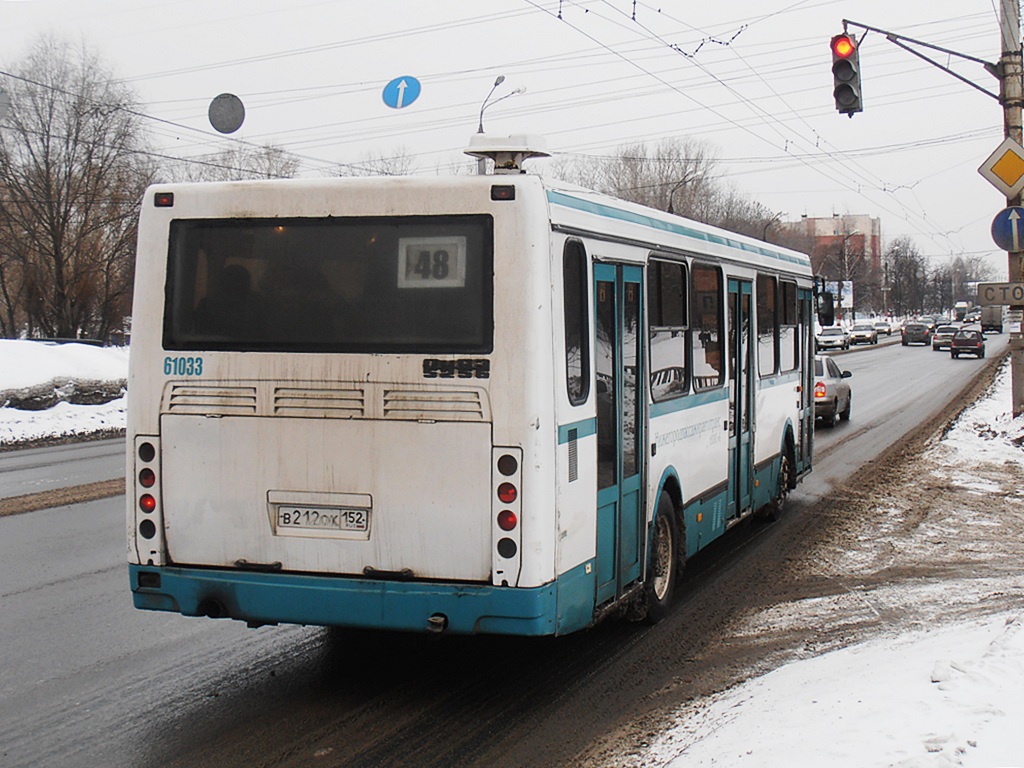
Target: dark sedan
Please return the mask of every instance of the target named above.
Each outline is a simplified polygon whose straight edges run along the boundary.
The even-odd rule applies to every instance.
[[[979,359],[985,357],[985,339],[982,333],[977,330],[971,330],[963,329],[956,332],[951,341],[950,346],[950,352],[951,358],[957,358],[962,354],[969,354],[974,355]]]
[[[927,345],[931,344],[932,331],[931,327],[925,323],[915,321],[904,324],[902,331],[902,345],[906,346],[913,343],[919,343]]]

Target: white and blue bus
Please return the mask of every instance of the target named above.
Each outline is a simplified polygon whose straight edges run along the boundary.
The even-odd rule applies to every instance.
[[[140,220],[129,381],[127,519],[131,590],[137,608],[246,621],[252,626],[287,623],[435,632],[562,636],[616,613],[662,618],[683,562],[750,514],[774,514],[812,463],[814,283],[808,256],[596,193],[516,173],[448,178],[368,178],[159,185],[147,191]]]

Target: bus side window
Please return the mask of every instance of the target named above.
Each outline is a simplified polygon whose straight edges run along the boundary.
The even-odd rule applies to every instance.
[[[688,289],[685,263],[652,260],[648,265],[649,329],[651,356],[651,394],[654,401],[664,400],[686,394],[689,388],[689,369],[687,365],[687,297]]]
[[[724,320],[722,299],[723,279],[721,270],[716,267],[694,263],[691,269],[693,308],[690,332],[693,361],[693,384],[696,391],[722,386],[724,380],[724,360],[723,356]]]
[[[797,330],[798,321],[797,288],[795,283],[785,282],[780,282],[781,292],[780,321],[780,341],[779,345],[780,363],[780,372],[787,372],[796,370],[799,359],[799,348],[800,342]]]
[[[588,277],[586,254],[581,243],[577,241],[566,241],[563,253],[563,276],[564,335],[565,341],[567,394],[571,405],[579,405],[588,401],[590,376]]]
[[[756,311],[757,325],[758,367],[759,375],[763,378],[773,376],[777,371],[778,353],[777,341],[778,331],[777,292],[777,282],[775,277],[763,275],[758,275],[756,280],[757,292],[757,307]]]

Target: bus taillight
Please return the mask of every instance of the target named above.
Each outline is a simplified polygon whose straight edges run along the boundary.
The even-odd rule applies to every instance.
[[[503,503],[508,504],[514,503],[518,495],[516,487],[512,483],[506,482],[499,485],[497,492],[498,497]]]
[[[521,570],[523,526],[523,462],[522,449],[518,447],[504,447],[494,446],[492,456],[492,504],[491,509],[492,543],[492,578],[495,585],[506,587],[517,586]]]
[[[500,473],[507,477],[515,474],[518,470],[518,460],[513,456],[509,454],[504,454],[497,460],[497,467]]]
[[[163,528],[161,509],[161,487],[158,439],[154,436],[136,436],[134,487],[126,489],[130,494],[134,489],[136,530],[140,539],[138,543],[140,560],[143,564],[156,565],[161,564],[163,543],[160,533]]]

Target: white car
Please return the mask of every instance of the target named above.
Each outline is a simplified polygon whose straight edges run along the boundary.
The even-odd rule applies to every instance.
[[[878,332],[873,322],[855,323],[849,332],[849,336],[851,345],[864,343],[869,344],[878,344]]]
[[[841,370],[833,359],[816,355],[814,362],[815,384],[814,391],[814,402],[815,416],[823,421],[826,427],[834,427],[838,419],[845,421],[850,419],[852,403],[852,395],[850,385],[846,380],[852,375],[849,371]]]
[[[822,329],[820,333],[816,336],[816,341],[817,349],[821,351],[833,349],[850,349],[850,338],[844,328],[837,326],[830,326]]]

